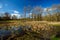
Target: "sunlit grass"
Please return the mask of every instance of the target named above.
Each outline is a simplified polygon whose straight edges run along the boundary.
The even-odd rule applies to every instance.
[[[8,24],[10,25],[5,24],[7,25],[3,25],[6,26],[10,27],[9,26],[9,25],[13,27],[13,26],[17,27],[15,26],[20,27],[17,25],[19,25],[24,28],[22,29],[27,33],[23,36],[21,38],[20,36],[18,37],[15,38],[19,40],[20,39],[24,40],[22,39],[26,40],[30,40],[28,39],[32,40],[36,40],[34,39],[39,40],[39,38],[40,36],[44,38],[47,37],[45,38],[50,37],[57,34],[55,34],[56,31],[60,31],[60,24],[53,24],[48,22],[38,21],[25,21],[27,22],[13,20],[14,21],[2,21],[5,22],[13,22]],[[60,38],[53,37],[53,38],[50,39],[52,40],[59,40]],[[23,29],[27,26],[28,27],[31,27],[30,31],[27,27],[26,29],[26,31]],[[5,23],[1,24],[0,26],[4,24]],[[56,29],[53,28],[57,27],[56,28]],[[53,31],[53,29],[54,29],[54,30]],[[20,35],[20,34],[19,33],[19,35]],[[48,35],[47,36],[47,34],[48,34]],[[44,36],[41,36],[42,35]],[[35,39],[35,37],[36,37],[36,38]]]

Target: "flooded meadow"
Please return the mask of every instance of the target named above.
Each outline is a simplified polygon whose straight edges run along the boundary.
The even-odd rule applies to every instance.
[[[16,23],[12,22],[6,22],[3,24],[4,23],[0,23],[1,24],[0,29],[0,40],[53,40],[55,38],[53,37],[58,37],[59,39],[60,35],[60,29],[59,28],[60,26],[57,26],[57,27],[53,25],[43,22],[25,22],[21,24],[21,22],[17,23],[19,22]]]

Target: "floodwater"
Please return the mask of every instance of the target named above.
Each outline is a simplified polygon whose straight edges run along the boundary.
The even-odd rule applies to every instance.
[[[6,40],[6,38],[4,37],[8,37],[14,35],[18,36],[16,35],[22,36],[26,33],[25,32],[22,26],[17,27],[13,26],[9,28],[8,27],[4,28],[0,28],[0,39],[1,40],[1,39]],[[23,27],[27,29],[29,28],[27,27]],[[5,38],[5,39],[4,39],[4,38]]]
[[[14,39],[15,37],[23,37],[23,35],[27,34],[26,35],[32,36],[32,38],[34,38],[34,39],[31,40],[35,40],[35,37],[37,40],[45,40],[46,39],[46,40],[50,40],[50,38],[47,37],[47,38],[44,38],[41,35],[35,32],[33,32],[30,26],[18,26],[17,28],[16,26],[12,26],[11,28],[10,26],[7,27],[7,26],[5,26],[6,28],[0,28],[0,40],[5,40],[8,39],[9,37],[12,37]],[[41,34],[43,34],[44,37],[44,34],[47,35],[48,34],[48,36],[50,35],[48,34],[49,32],[47,31],[48,33],[47,34],[45,34],[46,31],[44,30],[41,31],[41,30],[39,32],[41,32]],[[29,33],[27,33],[28,31],[25,30],[30,30]],[[15,35],[12,37],[12,35]],[[29,33],[31,33],[30,35]],[[27,37],[28,38],[28,37]],[[31,39],[31,38],[30,38]],[[11,40],[11,39],[10,40]]]
[[[17,31],[21,32],[23,29],[20,27],[13,27],[9,29],[7,28],[8,29],[3,29],[5,28],[0,29],[0,36],[4,35],[3,36],[9,35],[13,32]]]

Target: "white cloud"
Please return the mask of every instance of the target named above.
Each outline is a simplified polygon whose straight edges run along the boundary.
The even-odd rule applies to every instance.
[[[44,12],[46,12],[47,8],[44,8]]]
[[[20,12],[15,10],[14,13],[18,13]]]
[[[44,11],[45,13],[48,9],[48,11],[52,11],[52,8],[47,9],[49,8],[44,8]]]
[[[48,11],[56,10],[58,8],[49,8]]]
[[[11,16],[15,15],[16,16],[20,16],[20,14],[11,14]]]
[[[30,15],[32,14],[31,12]]]
[[[10,10],[14,12],[10,15],[12,16],[14,15],[18,18],[17,19],[21,18],[21,15],[19,13],[21,12],[14,10]]]
[[[21,15],[20,14],[11,14],[11,16],[15,15],[17,18],[18,19],[19,19]]]

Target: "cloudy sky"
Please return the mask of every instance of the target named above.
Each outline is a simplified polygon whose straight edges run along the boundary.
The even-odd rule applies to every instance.
[[[42,6],[44,8],[51,7],[52,4],[60,4],[60,0],[0,0],[0,13],[3,12],[15,13],[19,13],[22,14],[23,12],[24,5],[25,6],[31,5],[29,6],[33,7],[38,6]]]

